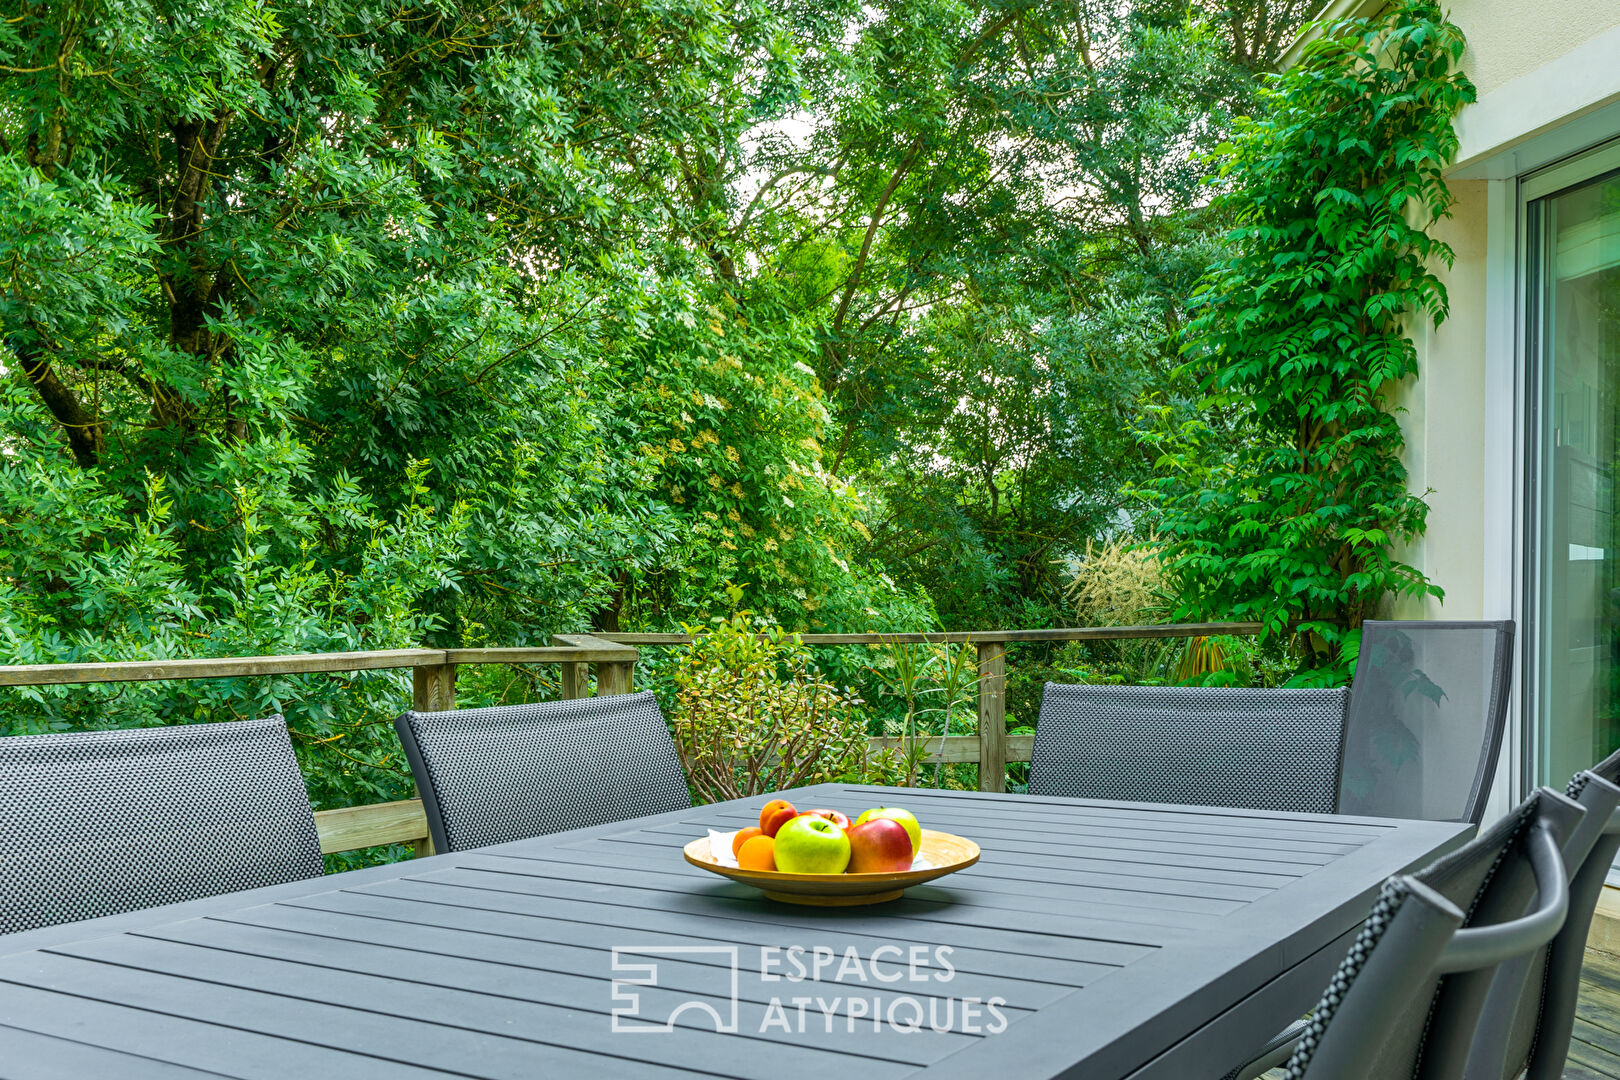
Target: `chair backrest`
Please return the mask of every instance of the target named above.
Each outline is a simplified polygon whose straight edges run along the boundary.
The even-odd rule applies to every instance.
[[[406,712],[395,721],[424,805],[435,851],[459,851],[692,806],[683,770],[660,708],[650,692],[543,703],[426,713]]]
[[[1261,689],[1046,684],[1030,761],[1030,794],[1329,813],[1334,811],[1337,770],[1348,693],[1341,689]]]
[[[1510,690],[1514,624],[1510,622],[1363,622],[1360,652],[1353,680],[1339,781],[1339,813],[1480,823],[1501,747]]]
[[[324,870],[309,798],[281,716],[266,719],[137,729],[11,737],[0,741],[0,934],[315,877]]]
[[[1470,1054],[1493,980],[1501,965],[1535,952],[1555,937],[1569,909],[1566,873],[1560,850],[1586,814],[1582,808],[1554,791],[1540,789],[1472,842],[1414,874],[1389,879],[1362,930],[1321,999],[1287,1067],[1287,1080],[1387,1080],[1398,1077],[1455,1080],[1468,1076]]]
[[[1620,823],[1615,812],[1620,805],[1620,752],[1572,778],[1565,792],[1587,811],[1587,815],[1563,849],[1570,878],[1570,910],[1563,928],[1548,948],[1539,952],[1519,981],[1498,980],[1480,1032],[1500,1032],[1502,1068],[1477,1074],[1509,1080],[1524,1073],[1527,1080],[1559,1080],[1563,1076],[1575,1018],[1586,945],[1594,912],[1609,870],[1620,848]]]

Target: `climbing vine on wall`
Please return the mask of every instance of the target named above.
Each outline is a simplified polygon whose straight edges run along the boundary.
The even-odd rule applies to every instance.
[[[1442,172],[1457,150],[1452,117],[1475,93],[1457,66],[1465,40],[1434,2],[1405,0],[1375,18],[1341,20],[1321,27],[1298,63],[1272,81],[1259,116],[1242,122],[1221,154],[1219,204],[1234,220],[1231,254],[1211,269],[1200,290],[1184,343],[1185,367],[1204,397],[1198,420],[1171,424],[1169,407],[1153,407],[1142,438],[1159,453],[1157,477],[1144,492],[1159,510],[1165,572],[1179,600],[1178,618],[1259,620],[1276,636],[1297,629],[1302,682],[1336,682],[1348,673],[1361,623],[1389,596],[1440,597],[1441,590],[1393,552],[1425,531],[1427,504],[1409,489],[1393,391],[1419,373],[1411,329],[1423,317],[1439,324],[1447,314],[1447,295],[1434,269],[1451,263],[1452,251],[1428,233],[1452,203]],[[1230,456],[1200,452],[1214,436],[1237,434],[1240,450]]]

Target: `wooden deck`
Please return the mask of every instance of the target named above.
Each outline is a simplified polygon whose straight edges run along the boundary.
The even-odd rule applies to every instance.
[[[1565,1077],[1569,1080],[1620,1080],[1620,956],[1588,949],[1582,991]]]

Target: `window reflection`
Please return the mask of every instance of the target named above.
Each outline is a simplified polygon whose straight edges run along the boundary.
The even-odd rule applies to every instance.
[[[1620,380],[1620,177],[1611,176],[1536,202],[1530,206],[1531,237],[1537,264],[1532,269],[1539,319],[1537,342],[1542,379],[1539,588],[1537,718],[1540,781],[1557,784],[1620,746],[1620,582],[1616,566],[1620,545],[1615,512],[1614,479],[1618,455],[1616,412]]]

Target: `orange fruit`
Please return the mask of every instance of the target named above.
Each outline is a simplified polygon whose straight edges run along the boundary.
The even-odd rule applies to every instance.
[[[755,827],[750,827],[739,830],[735,835],[732,845],[734,857],[738,854],[744,843],[755,837],[763,835],[762,829]]]
[[[763,835],[757,835],[746,841],[737,852],[739,868],[758,871],[775,871],[774,846],[774,838]]]
[[[777,799],[766,804],[760,812],[759,827],[766,836],[774,837],[778,829],[789,820],[798,815],[798,810],[785,800]]]

